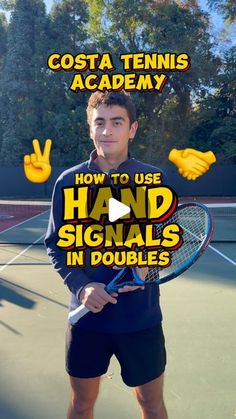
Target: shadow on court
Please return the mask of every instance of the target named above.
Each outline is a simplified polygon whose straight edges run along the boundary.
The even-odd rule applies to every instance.
[[[4,283],[0,278],[0,304],[3,305],[5,300],[6,301],[15,304],[23,308],[30,309],[34,308],[35,302],[21,293],[20,293],[6,283]]]
[[[3,299],[5,299],[13,303],[29,309],[34,307],[34,302],[28,298],[21,295],[11,287],[17,288],[23,291],[24,292],[35,295],[43,299],[48,300],[48,301],[63,307],[65,308],[69,307],[65,304],[62,304],[59,302],[42,294],[38,293],[34,291],[21,286],[9,281],[1,279],[5,282],[0,283],[0,288],[1,292],[0,296],[2,295]],[[31,304],[25,305],[24,304],[19,304],[19,300],[22,303],[22,301],[27,301],[31,302]],[[12,295],[19,296],[19,298],[11,298],[8,296],[12,294]]]
[[[10,418],[19,419],[31,419],[33,418],[29,416],[19,410],[19,407],[14,407],[14,402],[12,406],[10,399],[8,404],[5,399],[4,401],[1,397],[0,401],[1,409],[1,417],[4,419]]]

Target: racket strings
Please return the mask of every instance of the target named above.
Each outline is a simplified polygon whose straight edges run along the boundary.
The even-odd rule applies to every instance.
[[[156,237],[160,237],[162,233],[163,228],[167,225],[174,223],[178,224],[181,227],[182,231],[183,244],[176,250],[170,251],[171,261],[169,266],[165,268],[158,266],[150,267],[146,273],[145,278],[141,278],[146,282],[153,282],[160,278],[165,277],[173,272],[177,272],[186,263],[198,253],[207,235],[207,232],[209,228],[209,220],[205,211],[200,207],[195,206],[191,207],[188,206],[176,212],[164,223],[156,225]],[[147,254],[147,249],[143,252]]]

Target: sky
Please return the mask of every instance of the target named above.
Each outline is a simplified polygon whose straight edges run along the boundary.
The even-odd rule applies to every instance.
[[[223,18],[218,13],[210,11],[207,5],[207,0],[198,0],[199,4],[203,10],[209,12],[211,17],[212,29],[212,33],[213,37],[217,37],[217,36],[221,31],[223,27]],[[235,34],[236,28],[236,24],[235,24],[233,29],[231,26],[231,31],[229,36],[230,42],[228,39],[225,43],[221,43],[221,48],[228,48],[233,45],[232,44],[236,45],[236,32]],[[47,8],[48,13],[49,12],[52,6],[53,2],[53,0],[44,0]],[[234,28],[234,36],[233,33],[232,28],[233,30]]]
[[[53,0],[44,0],[48,11],[50,11],[50,9],[53,3]]]
[[[215,13],[211,13],[213,19],[216,25],[222,24],[222,18],[218,15]],[[200,5],[204,11],[209,11],[208,7],[207,6],[207,1],[205,0],[198,0]],[[52,6],[53,2],[53,0],[44,0],[44,1],[46,5],[48,13],[49,12]]]
[[[223,24],[223,20],[221,16],[214,12],[211,12],[211,17],[213,28],[212,27],[213,35],[217,35],[217,34],[220,30],[221,29]],[[202,9],[209,12],[209,8],[207,6],[207,1],[205,0],[199,0],[199,3]],[[49,12],[52,6],[53,2],[53,0],[44,0],[47,8],[48,13]]]
[[[222,16],[221,16],[215,12],[209,11],[209,9],[207,5],[207,0],[198,0],[201,7],[204,11],[210,12],[212,27],[211,34],[212,32],[213,37],[217,37],[221,31],[223,27],[223,21]],[[224,43],[221,42],[221,48],[228,48],[233,45],[232,44],[236,45],[236,23],[233,27],[233,25],[227,30],[230,31],[230,35],[228,37],[229,39]],[[44,0],[45,4],[46,4],[47,12],[50,12],[52,6],[54,2],[54,0]],[[9,14],[7,14],[8,16],[7,17],[9,18]]]
[[[222,27],[223,21],[222,17],[217,14],[218,13],[212,12],[211,13],[212,21],[214,28],[213,30],[216,34],[220,29]],[[44,0],[45,4],[46,4],[47,12],[50,12],[52,6],[54,2],[54,0]],[[199,0],[199,3],[203,10],[209,12],[209,10],[207,6],[207,0]],[[8,13],[7,15],[9,15]]]

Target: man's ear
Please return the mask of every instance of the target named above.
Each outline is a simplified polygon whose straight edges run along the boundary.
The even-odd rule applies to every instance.
[[[136,132],[138,128],[138,121],[134,121],[131,125],[130,130],[130,135],[129,135],[131,142],[135,136]]]
[[[90,125],[88,126],[90,139],[93,141],[92,134],[92,130]]]

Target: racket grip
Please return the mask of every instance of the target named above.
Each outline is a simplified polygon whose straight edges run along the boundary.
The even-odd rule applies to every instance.
[[[74,310],[71,311],[68,316],[69,323],[72,325],[74,325],[86,314],[90,311],[88,308],[87,308],[82,304]]]

